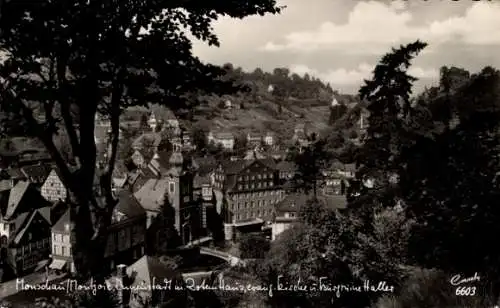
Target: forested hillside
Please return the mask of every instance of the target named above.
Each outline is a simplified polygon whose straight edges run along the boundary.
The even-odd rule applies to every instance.
[[[328,129],[330,121],[330,107],[334,97],[340,105],[350,108],[355,106],[358,100],[356,96],[341,94],[331,88],[329,84],[307,74],[300,76],[291,72],[286,68],[276,68],[271,72],[264,72],[260,67],[251,72],[245,72],[240,68],[236,68],[231,64],[225,64],[224,68],[227,73],[224,78],[246,87],[247,91],[241,92],[237,95],[215,96],[206,96],[198,97],[198,107],[194,109],[191,118],[195,124],[207,129],[220,129],[230,131],[264,131],[269,130],[274,132],[286,139],[290,137],[293,132],[293,127],[299,123],[307,123],[314,131],[322,132]],[[231,104],[231,108],[226,107]]]

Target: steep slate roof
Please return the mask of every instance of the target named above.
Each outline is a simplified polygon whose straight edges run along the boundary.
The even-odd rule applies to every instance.
[[[147,147],[145,146],[159,147],[163,143],[167,143],[168,141],[163,139],[162,135],[160,133],[156,132],[151,132],[147,133],[144,133],[136,139],[133,142],[132,146],[136,148]]]
[[[53,226],[52,229],[53,233],[55,231],[61,233],[65,233],[69,232],[65,230],[65,225],[70,223],[70,209],[67,209],[66,211]]]
[[[222,168],[226,176],[226,181],[225,185],[228,191],[233,190],[237,182],[237,176],[244,170],[254,164],[261,164],[270,169],[276,170],[276,164],[272,158],[264,158],[266,159],[243,160],[229,161],[222,164]]]
[[[148,211],[158,211],[159,207],[162,205],[165,194],[168,190],[168,179],[150,179],[136,192],[133,194],[143,208]]]
[[[41,179],[41,183],[42,181],[43,183],[48,176],[51,170],[52,169],[50,165],[46,164],[37,164],[39,165],[25,166],[21,168],[21,172],[24,174],[27,179],[33,178],[37,178]]]
[[[139,190],[148,180],[152,179],[156,179],[157,177],[149,167],[145,167],[138,170],[137,175],[133,180],[132,187],[133,185],[133,191],[135,192]]]
[[[4,217],[5,219],[9,219],[13,216],[14,216],[23,198],[28,190],[29,186],[29,182],[20,181],[10,190],[9,195],[7,206]]]
[[[26,232],[30,227],[31,223],[33,222],[36,217],[40,215],[42,219],[46,221],[48,226],[50,226],[50,222],[46,220],[39,210],[35,210],[28,216],[29,218],[25,220],[25,222],[23,226],[17,233],[13,241],[14,244],[19,244],[19,243],[23,238],[26,233]]]
[[[160,260],[156,257],[145,255],[127,268],[127,274],[135,279],[131,286],[135,286],[143,284],[150,286],[153,283],[157,284],[161,284],[165,279],[176,279],[180,276],[179,272],[160,262]]]
[[[114,209],[123,214],[128,218],[140,216],[146,214],[145,210],[143,209],[138,201],[133,194],[127,191],[121,191],[118,196],[118,203]]]

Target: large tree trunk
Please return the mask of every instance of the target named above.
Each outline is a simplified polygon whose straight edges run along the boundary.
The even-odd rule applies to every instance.
[[[114,204],[109,207],[107,203],[104,208],[96,208],[92,201],[88,200],[79,200],[76,198],[69,198],[69,202],[71,217],[71,239],[73,258],[74,263],[77,274],[77,279],[84,282],[92,279],[97,283],[104,283],[105,274],[109,271],[109,268],[105,268],[105,251],[107,246],[108,228],[111,223],[111,219],[112,211],[107,209],[112,208]]]

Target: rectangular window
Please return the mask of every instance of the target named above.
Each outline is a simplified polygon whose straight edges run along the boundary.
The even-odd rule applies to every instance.
[[[175,184],[174,183],[170,183],[169,185],[169,189],[170,193],[174,193],[175,189]]]
[[[251,207],[254,208],[255,206],[255,205],[254,201],[251,201]]]
[[[65,256],[65,254],[66,250],[64,246],[62,246],[61,249],[61,255],[64,256]]]
[[[261,174],[258,174],[257,177],[257,179],[261,179]]]

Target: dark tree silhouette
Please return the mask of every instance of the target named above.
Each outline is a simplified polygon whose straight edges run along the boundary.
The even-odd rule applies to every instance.
[[[310,193],[312,191],[315,197],[317,195],[317,191],[324,183],[324,177],[322,173],[324,169],[333,158],[332,153],[327,150],[327,142],[323,139],[316,140],[315,134],[310,138],[311,144],[301,150],[297,147],[291,148],[287,156],[287,160],[295,162],[297,168],[292,181],[293,185],[296,190],[300,190],[306,193]]]
[[[40,139],[52,157],[69,192],[69,200],[75,213],[72,223],[74,261],[76,269],[82,278],[92,276],[101,281],[101,262],[104,252],[107,228],[111,221],[111,214],[116,202],[111,190],[111,179],[117,154],[120,113],[129,106],[145,106],[151,103],[167,104],[173,110],[190,107],[184,99],[187,92],[194,88],[221,93],[233,93],[236,89],[231,82],[223,82],[216,78],[225,72],[215,66],[204,64],[192,54],[192,45],[185,33],[179,30],[184,27],[196,38],[218,47],[219,42],[210,25],[220,14],[240,19],[252,15],[280,12],[274,0],[235,1],[222,4],[216,1],[202,2],[192,0],[178,1],[117,2],[77,0],[70,2],[57,0],[28,2],[11,1],[3,2],[0,23],[0,46],[5,53],[5,61],[0,65],[1,91],[0,105],[8,120],[2,124],[3,133],[14,131],[13,126],[22,127],[25,132]],[[104,169],[97,173],[94,121],[98,113],[106,115],[111,124],[111,151]],[[72,153],[77,165],[77,172],[72,172],[51,139],[62,125],[69,136]],[[93,189],[95,178],[99,172],[103,202],[99,201]]]

